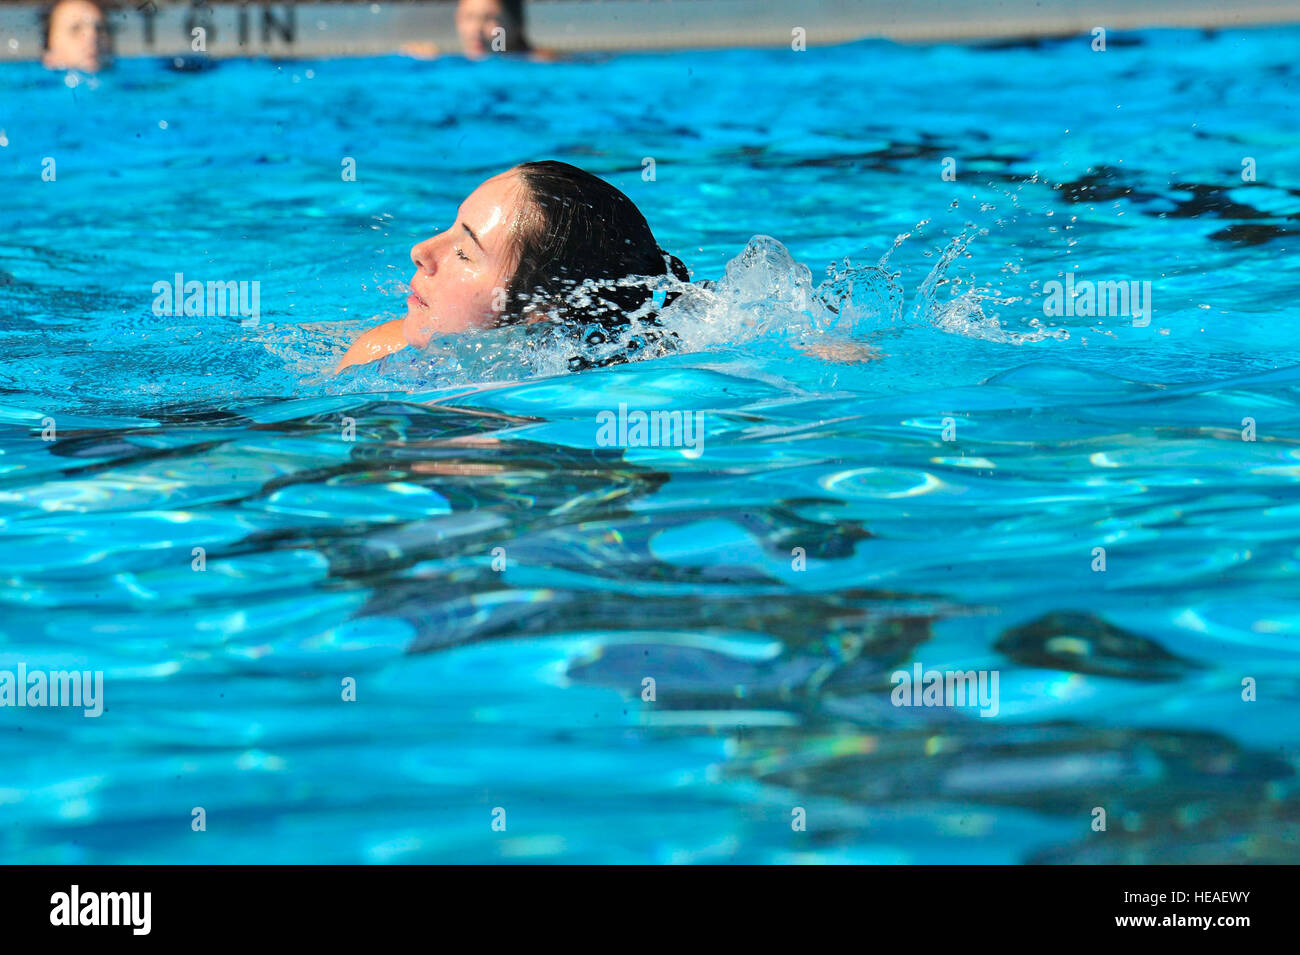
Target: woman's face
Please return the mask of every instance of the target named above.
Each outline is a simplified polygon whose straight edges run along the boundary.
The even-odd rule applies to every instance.
[[[489,52],[494,30],[498,28],[505,28],[504,17],[499,0],[460,0],[455,15],[456,27],[464,52],[471,57],[483,57]]]
[[[103,16],[98,7],[86,0],[66,0],[57,5],[51,15],[46,63],[54,68],[79,70],[85,72],[93,72],[99,69],[107,44],[107,35]]]
[[[412,290],[402,328],[408,343],[423,348],[432,337],[495,325],[505,304],[505,291],[517,267],[518,255],[512,229],[524,195],[522,182],[514,169],[485,181],[462,202],[451,228],[412,247],[411,256],[417,270],[410,283]]]

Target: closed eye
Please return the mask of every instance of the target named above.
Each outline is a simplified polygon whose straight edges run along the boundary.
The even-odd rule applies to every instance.
[[[456,253],[459,258],[465,261],[470,261],[469,257],[459,248],[456,248]]]

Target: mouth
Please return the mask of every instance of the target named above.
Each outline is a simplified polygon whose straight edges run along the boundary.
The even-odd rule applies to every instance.
[[[413,281],[411,284],[411,293],[408,297],[407,304],[414,307],[417,306],[426,309],[429,307],[427,303],[414,288]]]

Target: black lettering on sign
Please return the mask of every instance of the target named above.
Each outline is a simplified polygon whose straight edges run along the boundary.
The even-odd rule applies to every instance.
[[[262,41],[264,45],[269,45],[273,28],[278,31],[282,40],[288,44],[292,44],[295,38],[296,26],[295,6],[291,5],[287,6],[285,11],[286,17],[283,21],[277,21],[272,4],[264,4],[262,22]]]

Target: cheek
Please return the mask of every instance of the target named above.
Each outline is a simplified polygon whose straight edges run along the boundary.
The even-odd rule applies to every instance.
[[[464,290],[466,307],[478,318],[493,322],[499,317],[504,304],[506,280],[492,273],[484,273],[475,276],[466,283]]]
[[[439,285],[430,309],[441,328],[452,331],[489,327],[497,322],[504,300],[504,282],[489,274],[468,274],[453,279],[449,278]]]

